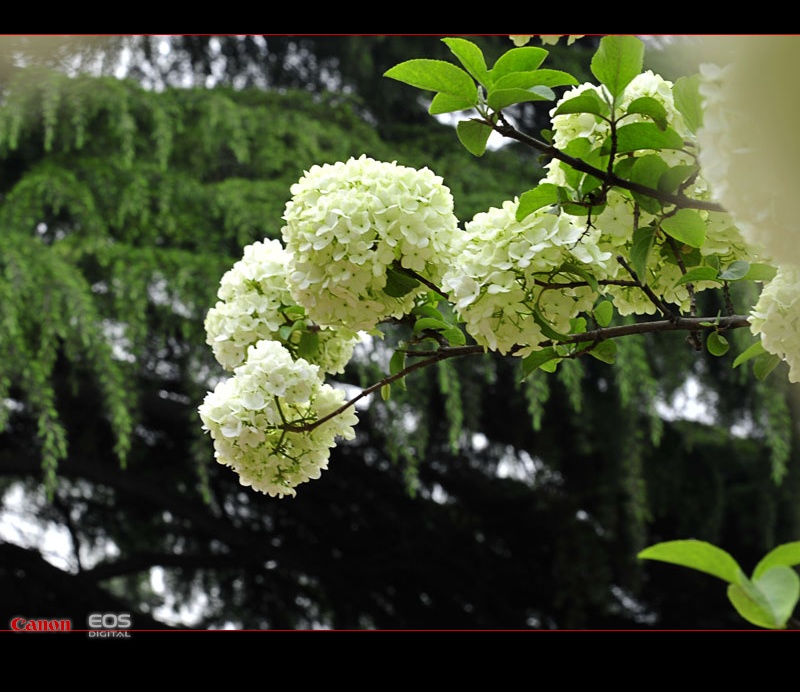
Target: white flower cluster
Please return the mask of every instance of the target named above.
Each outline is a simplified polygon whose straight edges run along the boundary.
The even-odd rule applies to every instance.
[[[320,366],[322,373],[341,373],[350,359],[359,336],[348,330],[320,328],[302,317],[304,310],[294,304],[288,287],[287,270],[289,255],[278,240],[265,240],[245,247],[242,258],[222,277],[218,291],[219,301],[208,312],[205,321],[207,340],[220,364],[231,372],[244,362],[248,348],[265,339],[279,341],[296,356],[302,340],[312,338],[315,347],[305,359]],[[281,332],[282,328],[289,332],[285,339]]]
[[[219,383],[213,392],[209,392],[199,410],[204,429],[212,434],[217,462],[232,468],[240,477],[241,484],[274,497],[294,496],[296,486],[309,480],[318,478],[327,467],[330,449],[336,446],[336,438],[352,439],[357,419],[352,407],[309,431],[295,432],[286,429],[286,425],[299,426],[317,421],[337,409],[345,401],[343,392],[323,383],[318,375],[318,367],[302,359],[293,359],[289,351],[276,341],[264,340],[249,348],[245,363],[235,369],[234,376]]]
[[[800,269],[792,265],[786,267],[780,268],[775,276],[764,288],[750,315],[750,327],[753,334],[759,336],[765,350],[780,357],[789,364],[789,381],[800,382],[800,289]]]
[[[283,239],[290,256],[288,280],[293,298],[307,309],[309,317],[320,325],[370,331],[385,318],[402,316],[412,308],[415,297],[424,287],[395,298],[385,291],[390,266],[398,264],[437,284],[449,262],[453,240],[458,230],[452,195],[441,179],[426,168],[419,170],[362,157],[311,168],[291,189],[292,197],[285,207]]]
[[[447,292],[467,330],[477,343],[504,354],[516,345],[523,347],[514,353],[523,356],[538,348],[545,338],[534,314],[561,333],[569,333],[571,318],[592,307],[595,296],[588,286],[572,288],[549,288],[544,286],[573,281],[577,278],[560,271],[567,262],[588,268],[594,264],[606,262],[611,256],[598,250],[595,231],[586,232],[572,223],[571,218],[542,209],[517,222],[515,216],[519,201],[515,200],[477,215],[467,224],[451,266],[442,278],[442,288]]]

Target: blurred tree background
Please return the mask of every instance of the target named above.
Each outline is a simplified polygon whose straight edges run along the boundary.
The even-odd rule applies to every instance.
[[[692,537],[713,542],[734,555],[747,572],[771,546],[799,537],[796,391],[780,373],[761,383],[723,358],[695,352],[680,335],[622,339],[616,366],[574,360],[521,382],[518,359],[487,356],[443,363],[408,377],[408,391],[360,406],[356,440],[337,446],[321,479],[299,487],[296,499],[272,499],[240,486],[236,474],[214,462],[211,441],[202,434],[196,408],[222,372],[205,341],[203,322],[223,273],[257,240],[279,237],[290,186],[311,166],[361,155],[434,170],[452,190],[461,222],[530,188],[542,173],[541,160],[516,143],[474,158],[460,146],[451,127],[430,117],[417,91],[381,76],[387,68],[412,57],[449,59],[449,50],[436,36],[208,36],[10,37],[0,41],[0,630],[12,617],[69,618],[82,629],[89,611],[132,611],[134,628],[359,629],[559,629],[745,628],[726,600],[722,583],[700,573],[635,560],[636,551],[657,541]],[[364,387],[386,374],[387,353],[399,335],[387,328],[386,339],[361,346],[339,384]],[[596,38],[551,48],[548,64],[587,80]],[[529,104],[509,115],[531,134],[547,126],[549,105]],[[706,418],[688,420],[679,404],[688,384],[695,384]],[[472,37],[492,60],[512,46],[506,36]],[[45,529],[61,537],[58,552],[43,539]]]

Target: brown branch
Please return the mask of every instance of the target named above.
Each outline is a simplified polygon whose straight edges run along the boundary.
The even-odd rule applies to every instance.
[[[681,208],[692,208],[702,210],[723,212],[727,211],[721,205],[711,202],[689,198],[684,195],[666,193],[626,179],[595,167],[580,159],[568,155],[558,149],[554,146],[523,133],[504,122],[493,124],[489,122],[481,121],[491,126],[499,134],[527,145],[547,156],[558,160],[581,172],[594,176],[608,184],[619,187],[648,196],[666,204],[671,204]]]
[[[712,329],[723,331],[749,326],[749,317],[742,315],[733,315],[725,317],[695,317],[687,318],[676,316],[665,320],[645,322],[601,328],[573,335],[557,343],[565,345],[599,341],[637,334],[654,333],[669,331],[683,331],[696,332],[703,329]],[[479,344],[428,350],[412,350],[406,352],[407,357],[418,357],[423,359],[371,385],[330,413],[310,423],[299,425],[287,424],[280,427],[284,430],[296,433],[308,432],[339,415],[363,398],[400,379],[415,371],[447,359],[487,353],[487,349]],[[511,356],[523,347],[517,344],[508,351]],[[538,344],[543,347],[552,345],[553,341],[546,341]]]

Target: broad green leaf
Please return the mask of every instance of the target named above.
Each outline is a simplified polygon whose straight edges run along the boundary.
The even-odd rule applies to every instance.
[[[384,384],[380,389],[381,397],[383,401],[389,401],[391,396],[391,384]]]
[[[617,347],[615,342],[609,340],[605,340],[599,342],[588,351],[588,355],[608,364],[614,364],[617,353]]]
[[[644,185],[652,189],[657,189],[658,183],[668,166],[662,157],[653,154],[637,157],[629,172],[629,180]],[[662,205],[656,198],[633,191],[633,197],[646,212],[657,213],[661,211]]]
[[[427,317],[423,317],[415,321],[413,332],[418,333],[427,330],[433,330],[437,331],[451,327],[452,326],[443,321],[438,319]]]
[[[614,99],[621,95],[628,84],[642,71],[644,51],[644,45],[641,40],[633,36],[606,36],[601,39],[600,45],[591,62],[591,72],[602,84],[606,86]]]
[[[310,361],[319,353],[319,335],[317,331],[303,331],[300,337],[297,353],[298,356]]]
[[[794,610],[800,597],[800,577],[795,570],[790,567],[782,565],[776,565],[764,571],[758,579],[752,581],[769,603],[771,612],[778,627],[785,628],[786,624]]]
[[[631,267],[636,274],[639,281],[645,285],[647,282],[647,274],[646,270],[649,255],[653,245],[655,236],[656,230],[653,226],[645,226],[634,230],[630,257],[631,263]]]
[[[536,86],[529,89],[520,89],[516,88],[504,89],[493,88],[487,95],[487,104],[493,111],[498,111],[511,105],[519,103],[539,101],[551,101],[555,100],[555,94],[549,87],[543,86]]]
[[[729,343],[725,337],[716,331],[710,331],[707,337],[706,342],[707,348],[710,354],[718,357],[727,353],[730,347]]]
[[[774,354],[766,352],[755,357],[753,365],[754,374],[758,380],[763,380],[780,364],[781,360],[779,356]]]
[[[525,192],[520,196],[518,207],[516,211],[516,220],[519,222],[535,211],[543,207],[555,204],[559,201],[558,186],[552,183],[541,183],[534,188]]]
[[[753,572],[752,579],[757,580],[769,569],[776,566],[794,567],[800,565],[800,541],[795,541],[778,546],[766,554],[757,565]]]
[[[463,146],[473,155],[479,157],[485,153],[487,142],[492,132],[492,128],[484,123],[473,120],[463,120],[457,123],[457,135]]]
[[[692,283],[700,281],[713,281],[718,280],[718,271],[712,267],[696,267],[686,272],[675,284],[676,286],[688,283]]]
[[[523,46],[525,47],[514,48],[508,51],[499,57],[490,71],[490,78],[495,81],[507,74],[515,72],[527,72],[535,70],[540,66],[549,53],[548,51],[542,48],[533,46]]]
[[[727,590],[728,598],[740,616],[753,625],[767,629],[776,629],[780,627],[773,614],[768,599],[755,586],[749,583],[740,585],[730,584]]]
[[[293,326],[289,325],[281,325],[278,330],[278,334],[280,338],[284,341],[288,341],[293,333]]]
[[[703,121],[703,106],[702,99],[699,92],[700,76],[698,75],[679,77],[675,82],[673,88],[673,96],[676,109],[683,115],[684,121],[688,128],[692,133],[696,133],[701,126]]]
[[[396,350],[391,357],[389,367],[389,374],[394,375],[400,372],[405,368],[406,362],[406,353],[400,350]],[[406,389],[405,377],[402,377],[395,381],[395,382],[401,390],[405,391]]]
[[[541,69],[539,70],[524,72],[516,72],[505,75],[495,81],[492,86],[493,89],[505,89],[510,88],[529,89],[536,86],[543,86],[547,87],[577,85],[578,81],[571,75],[559,70]]]
[[[601,116],[607,116],[609,113],[609,106],[599,96],[594,90],[588,90],[580,93],[576,96],[562,102],[557,108],[554,115],[570,114],[575,113],[588,113]]]
[[[464,110],[472,109],[475,104],[470,100],[466,100],[459,96],[443,93],[438,93],[434,95],[428,110],[429,114],[436,115]]]
[[[750,263],[744,260],[737,260],[732,262],[728,267],[719,273],[719,278],[728,281],[735,281],[743,278],[748,274],[750,267]]]
[[[586,318],[579,316],[581,317],[570,318],[570,334],[580,334],[585,332],[587,324]]]
[[[490,86],[489,76],[487,67],[484,56],[481,49],[471,41],[461,38],[443,38],[442,40],[459,60],[464,67],[475,80],[486,87]]]
[[[736,561],[730,554],[714,545],[706,542],[693,539],[662,542],[649,547],[638,553],[637,558],[657,560],[690,568],[709,574],[732,584],[742,584],[747,579]]]
[[[648,150],[679,149],[683,148],[683,139],[676,131],[668,127],[662,131],[655,123],[645,122],[638,122],[620,126],[617,131],[617,143],[616,150],[617,154],[628,153],[641,150]],[[604,142],[601,150],[605,154],[609,154],[611,149],[611,137]]]
[[[464,333],[458,328],[454,326],[449,327],[449,328],[441,330],[442,336],[452,345],[460,346],[466,344],[466,339]]]
[[[613,317],[613,303],[608,300],[603,300],[595,306],[593,312],[595,320],[600,327],[606,327],[610,324]]]
[[[444,321],[444,317],[438,309],[432,305],[428,304],[421,304],[416,306],[412,309],[411,313],[420,317],[428,317]]]
[[[402,350],[396,350],[390,359],[389,370],[389,375],[394,375],[400,372],[405,368],[406,358],[406,352]]]
[[[398,64],[384,73],[385,76],[421,89],[444,93],[461,98],[465,102],[477,105],[478,99],[477,87],[471,76],[462,69],[451,63],[445,61],[429,59],[414,59]]]
[[[674,215],[667,217],[662,220],[660,225],[663,231],[676,240],[697,249],[702,246],[705,240],[706,228],[705,220],[701,217],[698,211],[691,209],[679,209]]]
[[[387,271],[387,277],[386,284],[384,288],[384,292],[391,297],[398,298],[405,296],[420,285],[416,279],[390,266]]]
[[[677,192],[681,184],[682,184],[699,170],[698,166],[687,164],[680,164],[667,169],[662,175],[658,182],[657,187],[659,191],[672,194]]]
[[[559,357],[553,347],[548,347],[534,352],[522,359],[523,379],[529,375],[538,368],[550,361]]]
[[[756,281],[768,281],[774,278],[777,271],[775,267],[770,265],[758,263],[752,263],[748,272],[744,278],[745,280]]]
[[[755,357],[766,353],[766,352],[760,339],[759,340],[750,345],[747,349],[737,356],[733,363],[732,367],[736,368],[743,363]]]
[[[644,96],[635,99],[630,103],[626,109],[626,114],[637,114],[646,116],[652,119],[655,124],[663,131],[667,125],[667,112],[663,105],[653,97]]]

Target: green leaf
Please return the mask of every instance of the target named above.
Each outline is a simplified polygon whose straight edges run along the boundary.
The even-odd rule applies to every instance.
[[[617,131],[617,142],[616,153],[620,154],[643,150],[683,149],[683,139],[676,131],[668,127],[662,131],[655,123],[645,122],[638,122],[620,126]],[[609,154],[611,150],[611,138],[609,137],[603,144],[601,150],[603,154]]]
[[[543,86],[536,86],[530,89],[492,89],[487,96],[487,104],[493,111],[498,111],[511,105],[519,103],[539,101],[550,101],[555,100],[555,94],[549,87]]]
[[[535,70],[540,66],[549,53],[548,51],[542,48],[533,46],[527,46],[511,49],[499,57],[490,71],[490,77],[494,82],[503,76],[515,72],[527,72]]]
[[[754,374],[757,379],[762,381],[780,364],[781,360],[779,356],[774,354],[765,352],[754,359],[753,368]]]
[[[551,87],[558,86],[577,85],[578,81],[571,75],[559,70],[541,69],[539,70],[524,72],[516,72],[505,75],[496,80],[491,87],[494,89],[507,89],[511,88],[528,89],[538,86]]]
[[[631,167],[628,175],[630,180],[656,190],[658,183],[668,166],[661,156],[652,154],[637,157]],[[634,198],[644,210],[654,214],[661,211],[662,205],[656,198],[633,191]]]
[[[768,570],[773,567],[778,566],[792,567],[800,565],[800,541],[795,541],[778,546],[766,554],[757,565],[753,572],[752,579],[757,580]]]
[[[522,359],[523,380],[534,371],[553,359],[560,358],[553,347],[548,347],[534,352]]]
[[[642,71],[644,51],[644,45],[641,40],[633,36],[618,35],[620,36],[606,36],[601,39],[600,45],[591,62],[591,72],[602,84],[606,86],[614,99],[621,95],[627,85]]]
[[[477,45],[470,41],[462,38],[443,38],[442,40],[459,60],[464,67],[475,80],[486,87],[490,86],[490,80],[488,71],[484,56],[481,49]]]
[[[380,389],[381,397],[383,401],[389,401],[391,396],[391,384],[383,384]]]
[[[492,128],[484,123],[473,120],[463,120],[457,123],[457,135],[463,146],[472,154],[479,157],[485,153],[487,142],[492,132]]]
[[[694,569],[709,574],[732,584],[740,584],[747,580],[739,565],[729,553],[709,543],[693,539],[662,542],[646,548],[636,556],[640,559],[651,559],[674,564]]]
[[[418,333],[427,330],[432,330],[437,331],[450,328],[452,326],[441,320],[429,317],[421,317],[414,323],[413,332]]]
[[[676,286],[688,283],[692,283],[700,281],[711,281],[718,280],[718,271],[712,267],[696,267],[686,272],[675,284]]]
[[[474,103],[454,95],[442,93],[436,93],[432,100],[428,110],[429,114],[436,115],[470,109],[474,108]]]
[[[740,585],[730,584],[727,590],[728,598],[740,616],[752,624],[767,629],[776,629],[778,626],[766,597],[755,586],[749,583]]]
[[[459,327],[451,326],[449,328],[441,330],[442,336],[452,345],[460,346],[466,344],[466,337]]]
[[[698,211],[691,209],[679,209],[674,215],[664,218],[661,222],[660,226],[668,235],[680,242],[695,248],[701,247],[705,241],[706,227],[705,221],[700,215]]]
[[[727,268],[719,273],[719,278],[728,281],[734,281],[742,279],[748,274],[750,267],[750,263],[744,260],[735,260]]]
[[[298,346],[297,353],[298,356],[307,360],[311,360],[319,353],[319,335],[317,331],[309,331],[307,330],[302,332]]]
[[[421,304],[414,307],[411,311],[412,314],[422,317],[428,317],[443,321],[444,321],[444,317],[440,311],[435,307],[429,304]]]
[[[730,346],[726,338],[717,331],[710,331],[707,337],[706,342],[707,348],[710,354],[718,357],[723,355],[728,352]]]
[[[750,345],[747,349],[737,356],[733,363],[732,367],[735,368],[747,361],[755,357],[766,353],[766,352],[760,339],[759,340]]]
[[[552,183],[541,183],[534,188],[525,192],[520,196],[518,207],[516,213],[516,220],[520,222],[529,215],[535,211],[543,207],[552,205],[557,203],[559,199],[559,186]]]
[[[654,226],[645,226],[634,230],[630,256],[631,266],[640,282],[646,285],[647,281],[646,271],[648,258],[654,242],[656,230]]]
[[[696,133],[701,126],[703,121],[703,103],[699,91],[699,85],[701,80],[699,75],[679,77],[673,85],[673,96],[676,109],[683,115],[684,121],[688,128],[692,133]]]
[[[557,108],[554,115],[570,114],[575,113],[588,113],[603,116],[607,116],[609,112],[609,106],[599,96],[594,90],[588,90],[580,93],[576,96],[562,102]]]
[[[466,103],[471,103],[474,107],[478,102],[478,94],[477,87],[471,76],[462,69],[451,63],[445,61],[429,59],[414,59],[399,64],[384,72],[385,76],[421,89],[444,93],[460,98]]]
[[[677,192],[681,184],[682,184],[699,170],[698,166],[689,164],[681,164],[668,168],[662,175],[658,182],[657,187],[659,191],[672,194]]]
[[[759,263],[752,263],[748,272],[744,278],[745,280],[758,281],[768,281],[772,280],[777,272],[776,268],[770,265]]]
[[[608,364],[612,364],[615,362],[617,353],[617,347],[615,342],[608,340],[598,342],[591,350],[588,350],[588,355]]]
[[[653,97],[644,96],[635,99],[630,103],[626,109],[626,114],[636,114],[643,115],[652,119],[659,129],[664,130],[667,125],[667,112],[663,105]]]
[[[391,357],[389,365],[389,375],[395,375],[400,372],[405,368],[406,360],[406,352],[401,350],[396,350]],[[406,389],[405,376],[395,381],[395,382],[404,392]]]
[[[800,577],[792,567],[778,565],[770,568],[763,572],[758,579],[753,580],[754,584],[765,597],[770,606],[770,610],[777,627],[784,629],[795,608],[800,597]]]
[[[386,284],[383,290],[389,297],[400,298],[408,294],[420,285],[419,281],[403,272],[399,271],[390,265],[387,270],[387,277]]]
[[[612,301],[607,300],[603,300],[595,306],[593,313],[595,320],[600,327],[607,327],[611,322],[614,310]]]

